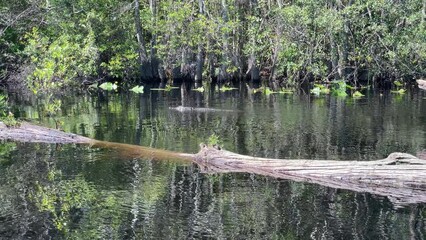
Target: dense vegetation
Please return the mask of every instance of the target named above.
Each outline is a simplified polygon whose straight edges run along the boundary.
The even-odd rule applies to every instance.
[[[187,79],[199,82],[203,79],[214,80],[224,83],[234,80],[256,80],[263,79],[273,87],[285,84],[294,84],[315,80],[345,80],[354,84],[360,81],[379,83],[392,82],[396,80],[412,80],[426,75],[426,2],[418,0],[347,0],[275,0],[214,0],[210,1],[158,0],[141,1],[117,0],[18,0],[14,1],[0,0],[0,81],[4,82],[12,77],[20,81],[24,80],[26,85],[35,92],[50,88],[73,84],[91,83],[96,80],[142,81],[164,83],[172,79]]]

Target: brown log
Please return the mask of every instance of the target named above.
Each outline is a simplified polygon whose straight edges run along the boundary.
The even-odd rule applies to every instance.
[[[414,203],[426,202],[426,161],[405,153],[392,153],[386,159],[371,161],[343,161],[321,160],[292,160],[261,158],[242,155],[212,147],[202,146],[200,152],[196,154],[181,153],[133,145],[100,141],[48,128],[37,126],[27,123],[22,123],[20,127],[10,128],[0,123],[0,140],[8,140],[24,142],[63,143],[87,144],[93,147],[114,149],[125,157],[139,157],[160,160],[176,160],[188,163],[194,162],[200,167],[201,171],[208,173],[218,173],[241,172],[263,175],[277,178],[314,183],[333,188],[346,189],[359,192],[367,192],[388,197],[396,206]]]
[[[179,153],[165,150],[157,149],[134,145],[120,143],[116,143],[104,141],[100,141],[75,134],[62,132],[58,130],[35,125],[25,122],[21,123],[19,127],[5,127],[7,126],[0,121],[0,140],[8,140],[20,142],[39,143],[48,143],[67,144],[71,143],[76,144],[84,144],[92,146],[92,147],[113,149],[120,152],[120,155],[127,158],[139,157],[157,160],[169,160],[190,162],[193,158],[192,154]]]

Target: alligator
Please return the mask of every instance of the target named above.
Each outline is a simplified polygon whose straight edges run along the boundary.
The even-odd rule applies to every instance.
[[[176,107],[169,107],[169,109],[184,113],[185,112],[230,112],[228,113],[234,112],[238,112],[238,110],[221,109],[209,108],[205,108],[189,107],[180,106]]]

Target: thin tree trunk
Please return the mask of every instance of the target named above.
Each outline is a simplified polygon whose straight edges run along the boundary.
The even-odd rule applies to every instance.
[[[332,68],[331,70],[333,75],[333,79],[335,80],[341,78],[341,77],[339,74],[339,58],[337,46],[334,35],[331,31],[329,34],[330,45],[331,59]]]
[[[228,69],[228,65],[230,62],[230,56],[229,37],[228,33],[224,33],[223,39],[223,47],[224,63],[221,65],[218,78],[218,81],[223,83],[224,81],[229,80],[229,75],[227,71]],[[228,16],[228,7],[226,1],[227,0],[222,0],[221,2],[223,14],[222,13],[222,18],[224,23],[227,24],[229,19]]]
[[[145,47],[145,43],[142,31],[142,27],[140,17],[140,5],[139,0],[135,0],[135,21],[136,33],[139,49],[139,54],[140,64],[142,65],[146,62],[148,61],[146,48]]]
[[[145,41],[143,35],[141,22],[140,17],[140,4],[139,0],[135,0],[135,23],[136,33],[139,49],[139,58],[140,66],[141,78],[145,80],[148,79],[152,77],[152,71],[151,66],[149,62],[145,45]]]
[[[156,52],[157,36],[155,32],[152,34],[150,50],[150,55],[151,71],[154,78],[159,78],[163,81],[162,74],[164,72],[164,68],[162,66],[161,62],[156,56]],[[152,23],[156,25],[157,13],[157,4],[156,0],[149,0],[149,4],[152,17],[151,19]]]
[[[196,64],[195,81],[197,85],[201,85],[202,81],[202,75],[204,64],[204,59],[205,57],[203,43],[201,42],[199,43],[198,44],[198,51],[196,59]],[[204,0],[199,0],[199,14],[202,15],[204,14]]]

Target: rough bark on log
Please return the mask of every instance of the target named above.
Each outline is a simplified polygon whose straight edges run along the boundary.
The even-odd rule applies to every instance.
[[[24,142],[65,143],[88,144],[93,147],[113,149],[126,157],[141,157],[150,159],[182,161],[188,163],[193,162],[197,164],[203,172],[214,173],[245,172],[285,179],[314,183],[329,187],[344,189],[360,192],[367,192],[387,197],[396,205],[404,205],[412,203],[426,202],[426,161],[405,153],[392,153],[385,159],[373,161],[352,161],[272,159],[247,156],[202,145],[200,152],[196,154],[181,153],[133,145],[100,141],[73,134],[34,125],[27,123],[22,123],[20,127],[10,129],[0,122],[0,140],[8,140]]]
[[[329,187],[344,189],[360,192],[367,192],[388,197],[394,204],[399,205],[422,202],[426,202],[426,161],[405,153],[392,153],[385,159],[373,161],[343,161],[321,160],[291,160],[260,158],[241,155],[231,152],[203,146],[201,150],[196,156],[196,162],[204,172],[213,173],[245,172],[285,179],[314,183]]]

